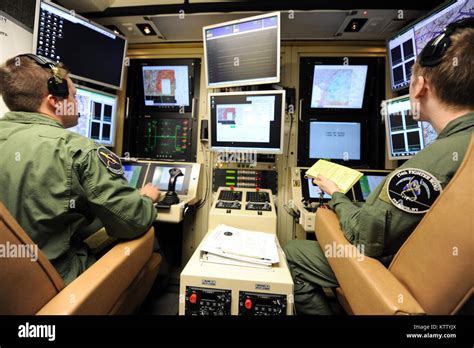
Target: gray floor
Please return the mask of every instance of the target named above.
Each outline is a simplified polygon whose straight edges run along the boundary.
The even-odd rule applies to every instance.
[[[159,274],[156,284],[160,285],[153,287],[140,309],[139,314],[144,315],[178,315],[179,299],[179,276],[180,270],[176,269],[173,269],[169,280],[165,282],[166,286],[163,287]]]

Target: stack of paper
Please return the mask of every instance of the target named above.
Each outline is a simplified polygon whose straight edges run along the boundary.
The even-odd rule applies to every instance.
[[[272,234],[262,232],[245,230],[231,227],[224,225],[218,225],[208,236],[201,246],[201,250],[205,254],[201,256],[204,261],[217,263],[262,268],[270,267],[275,263],[279,263],[279,258],[277,246],[276,236]]]
[[[341,190],[345,195],[351,188],[363,175],[362,173],[353,169],[334,163],[323,160],[318,160],[311,168],[306,171],[305,175],[309,177],[316,178],[320,174],[325,177],[333,181]]]

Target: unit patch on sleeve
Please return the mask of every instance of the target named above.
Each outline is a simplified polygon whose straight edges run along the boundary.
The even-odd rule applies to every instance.
[[[104,146],[100,146],[97,150],[97,154],[102,163],[106,166],[109,171],[115,174],[119,175],[123,175],[124,173],[121,162],[120,158],[114,153],[105,147]]]
[[[438,179],[428,172],[414,168],[403,168],[390,177],[387,187],[387,193],[391,203],[397,207],[397,208],[410,213],[421,214],[426,213],[430,208],[434,202],[439,196],[442,191],[442,186]]]

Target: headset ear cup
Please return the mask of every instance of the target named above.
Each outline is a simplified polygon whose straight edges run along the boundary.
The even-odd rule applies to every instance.
[[[62,81],[58,83],[55,79],[54,77],[53,77],[48,80],[48,91],[53,95],[59,97],[67,98],[69,94],[68,88],[67,81],[66,79],[62,79]]]

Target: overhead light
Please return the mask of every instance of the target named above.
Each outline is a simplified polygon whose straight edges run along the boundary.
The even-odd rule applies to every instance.
[[[124,36],[124,35],[116,25],[105,25],[105,27],[111,30],[117,35],[119,35]]]
[[[344,30],[344,32],[359,32],[363,26],[368,20],[367,18],[353,18],[355,19],[351,19]]]
[[[155,31],[151,25],[149,24],[136,24],[136,25],[141,32],[146,36],[153,36],[157,35]]]

